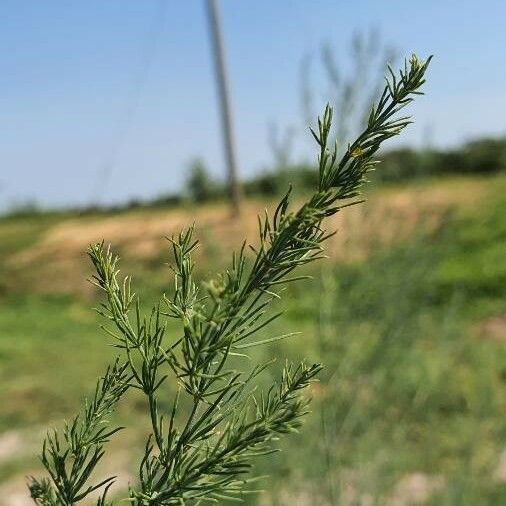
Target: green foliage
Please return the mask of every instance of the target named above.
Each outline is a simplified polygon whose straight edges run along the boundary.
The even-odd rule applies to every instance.
[[[267,171],[245,182],[243,186],[246,195],[255,196],[265,196],[270,197],[280,195],[288,187],[293,185],[294,189],[305,192],[310,191],[318,184],[318,175],[313,167],[309,166],[290,166],[279,170]]]
[[[492,174],[506,170],[506,139],[483,138],[465,143],[461,146],[455,148],[440,150],[429,149],[423,150],[416,150],[409,148],[403,148],[386,152],[380,156],[382,163],[382,171],[377,173],[377,178],[386,181],[394,181],[407,180],[422,176],[439,176],[453,174]]]
[[[464,220],[460,228],[455,231],[452,240],[448,242],[446,259],[440,265],[437,271],[437,279],[442,295],[446,296],[453,290],[458,289],[461,294],[466,297],[478,296],[489,297],[504,296],[506,284],[506,224],[504,218],[506,214],[506,198],[495,201],[489,201],[480,219],[468,218]],[[506,186],[503,182],[498,184],[496,190],[504,196],[506,192]]]
[[[484,138],[471,141],[464,146],[463,153],[464,160],[463,167],[463,171],[467,172],[482,173],[492,173],[506,169],[506,139]]]
[[[31,479],[30,492],[36,503],[46,506],[68,506],[85,499],[92,491],[106,487],[97,504],[105,506],[107,493],[114,477],[93,483],[93,472],[104,455],[106,442],[121,428],[108,428],[108,416],[124,393],[131,389],[141,392],[146,399],[152,430],[139,469],[139,483],[130,487],[129,500],[133,505],[194,504],[241,498],[248,492],[250,480],[243,476],[250,471],[253,459],[273,451],[272,443],[278,436],[295,430],[307,409],[307,402],[300,394],[320,371],[321,365],[286,365],[279,381],[264,391],[255,392],[256,378],[270,363],[259,363],[250,369],[234,367],[234,360],[244,356],[244,350],[290,337],[291,332],[261,340],[254,336],[279,316],[267,314],[284,285],[303,278],[292,275],[293,271],[322,257],[322,245],[329,236],[322,227],[322,220],[357,202],[367,174],[376,164],[374,157],[382,142],[400,133],[410,122],[409,117],[398,117],[398,112],[419,94],[430,59],[423,63],[414,56],[396,76],[392,70],[380,99],[370,112],[365,129],[338,160],[337,144],[332,151],[328,149],[333,110],[328,106],[313,136],[319,147],[318,185],[312,196],[295,212],[290,207],[290,191],[282,198],[272,217],[259,218],[259,244],[252,248],[253,258],[246,256],[246,244],[233,256],[230,268],[200,287],[194,278],[195,265],[192,256],[197,245],[191,228],[171,239],[174,261],[174,290],[172,296],[166,296],[146,314],[142,313],[139,298],[132,292],[130,278],[119,279],[118,258],[102,243],[91,246],[88,253],[96,271],[93,281],[106,297],[99,310],[109,325],[105,327],[121,355],[98,382],[93,398],[62,432],[49,433],[43,446],[42,461],[51,481]],[[160,391],[169,378],[174,378],[180,387],[168,413],[160,415]],[[180,323],[181,337],[172,339],[167,336],[167,317]],[[183,404],[190,409],[181,413]]]
[[[400,148],[402,149],[391,150],[381,155],[382,169],[373,176],[384,181],[399,181],[413,178],[417,176],[427,176],[432,170],[423,167],[424,170],[422,174],[423,154],[410,148]]]
[[[206,202],[214,198],[220,193],[224,191],[223,187],[220,189],[212,179],[207,170],[202,160],[198,159],[191,163],[188,177],[186,181],[186,191],[191,201],[198,203]]]
[[[86,485],[94,469],[104,455],[103,445],[122,427],[107,429],[106,418],[128,387],[131,379],[127,370],[128,363],[120,364],[117,359],[113,366],[108,367],[103,377],[97,383],[95,393],[91,401],[86,401],[82,413],[78,414],[70,424],[66,424],[63,434],[66,447],[63,451],[61,438],[56,431],[48,434],[44,442],[41,459],[54,484],[53,488],[47,480],[38,481],[33,477],[30,486],[32,497],[39,499],[41,505],[73,504],[83,499],[97,489],[106,486],[102,498],[98,504],[105,501],[109,483],[113,482],[114,476],[93,485]],[[72,460],[72,466],[67,468],[68,460]]]

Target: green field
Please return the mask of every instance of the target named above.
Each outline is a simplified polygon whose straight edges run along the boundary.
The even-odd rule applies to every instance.
[[[376,190],[361,211],[349,210],[349,218],[335,224],[341,230],[329,248],[329,259],[308,271],[315,279],[289,287],[280,306],[286,313],[262,337],[295,330],[303,334],[258,351],[266,357],[280,357],[268,373],[276,374],[285,358],[322,361],[326,366],[320,382],[312,387],[312,410],[301,432],[281,442],[283,452],[258,462],[255,473],[272,475],[263,485],[266,491],[250,501],[255,505],[345,505],[396,504],[465,505],[500,504],[506,496],[506,181],[505,175],[484,178],[459,178],[423,181],[406,186],[383,186]],[[231,223],[222,204],[210,204],[203,209],[141,210],[104,216],[44,215],[5,218],[0,221],[0,504],[15,504],[11,498],[23,493],[24,476],[40,470],[35,454],[47,424],[57,424],[73,414],[114,352],[98,327],[99,317],[91,310],[98,302],[98,294],[84,281],[90,270],[82,252],[87,241],[102,238],[113,243],[124,258],[123,270],[134,274],[134,284],[148,306],[170,287],[170,274],[164,263],[170,260],[160,238],[194,219],[203,244],[199,257],[201,279],[222,266],[231,246],[239,246],[242,235],[254,235],[256,211],[271,203],[249,202],[239,225]],[[121,405],[116,417],[131,427],[125,433],[126,445],[114,441],[108,468],[123,474],[123,484],[134,475],[145,432],[143,399],[131,395]]]

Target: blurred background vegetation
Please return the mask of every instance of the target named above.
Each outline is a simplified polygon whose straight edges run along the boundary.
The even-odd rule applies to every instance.
[[[506,464],[505,441],[506,321],[504,302],[506,279],[506,177],[504,173],[472,174],[466,173],[412,178],[372,186],[369,200],[328,225],[340,231],[328,246],[329,258],[319,267],[308,270],[315,280],[290,287],[280,307],[286,312],[265,337],[288,329],[301,331],[303,335],[261,351],[263,357],[279,357],[272,373],[283,363],[283,358],[321,360],[327,365],[321,382],[312,389],[313,405],[302,433],[282,441],[282,454],[261,461],[254,472],[273,476],[266,490],[253,504],[499,504],[506,490]],[[230,250],[244,235],[254,240],[257,212],[274,204],[275,189],[246,198],[241,218],[231,220],[227,204],[219,200],[202,203],[201,181],[180,204],[146,206],[105,212],[17,213],[0,220],[1,269],[0,284],[0,380],[3,388],[0,424],[0,489],[5,494],[23,494],[23,476],[40,468],[34,455],[45,427],[71,415],[113,353],[100,329],[93,309],[100,297],[85,280],[90,271],[83,253],[86,244],[106,236],[122,254],[124,271],[133,273],[135,286],[147,305],[171,287],[168,248],[162,236],[194,221],[202,244],[199,254],[199,277],[204,280],[215,270],[224,266]],[[135,476],[135,458],[146,430],[144,401],[134,395],[121,404],[117,417],[129,425],[125,440],[114,442],[107,469],[119,474],[121,487]],[[281,185],[295,176],[311,179],[310,169],[293,169],[271,180]],[[194,181],[205,179],[196,171],[191,173]]]

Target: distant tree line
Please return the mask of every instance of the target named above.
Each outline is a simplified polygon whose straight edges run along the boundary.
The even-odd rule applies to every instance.
[[[467,142],[458,147],[446,149],[427,149],[417,150],[410,148],[403,148],[390,151],[383,154],[381,176],[382,180],[404,180],[420,176],[434,176],[452,174],[493,174],[506,169],[506,138],[482,138]]]
[[[492,174],[506,170],[506,137],[504,138],[485,138],[469,141],[460,146],[446,149],[418,149],[404,147],[384,152],[379,157],[381,161],[381,170],[376,171],[372,176],[376,181],[395,182],[409,181],[416,178],[471,174],[480,175]],[[255,196],[266,196],[277,195],[285,190],[290,184],[305,189],[314,187],[317,176],[314,166],[302,164],[284,164],[270,168],[243,183],[243,188],[246,195]],[[202,161],[197,161],[191,167],[187,181],[185,193],[181,198],[200,203],[225,197],[226,193],[225,185],[213,179]]]
[[[406,182],[417,178],[456,175],[490,175],[506,170],[506,137],[501,138],[483,138],[469,141],[459,146],[445,149],[417,149],[406,147],[390,150],[380,154],[381,169],[371,174],[375,181],[392,182]],[[122,210],[143,207],[170,207],[188,203],[201,203],[226,199],[228,194],[227,184],[215,178],[202,159],[197,159],[190,163],[187,178],[182,192],[164,194],[148,201],[132,200],[122,205],[107,207],[90,207],[80,210],[83,214],[116,212]],[[274,164],[257,175],[243,182],[243,190],[246,196],[267,197],[282,194],[290,184],[303,192],[313,188],[318,175],[315,167],[309,164]],[[43,212],[34,201],[14,206],[8,214],[10,217],[31,215]]]

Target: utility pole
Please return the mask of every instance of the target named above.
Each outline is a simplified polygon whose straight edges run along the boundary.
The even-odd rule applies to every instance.
[[[237,169],[237,159],[234,135],[233,121],[230,100],[230,94],[226,70],[223,40],[221,30],[218,0],[206,0],[212,47],[219,98],[224,147],[226,159],[228,176],[228,187],[231,204],[234,215],[240,213],[241,191],[241,187],[238,176]]]

